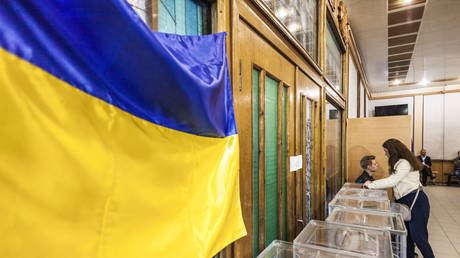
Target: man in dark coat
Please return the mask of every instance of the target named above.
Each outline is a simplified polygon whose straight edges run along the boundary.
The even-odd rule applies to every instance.
[[[369,155],[363,157],[360,162],[360,165],[363,169],[364,170],[362,174],[356,179],[355,183],[364,183],[367,181],[373,181],[375,180],[372,175],[376,172],[378,166],[375,160],[375,156],[373,155]]]
[[[431,170],[432,163],[430,157],[426,155],[426,151],[427,150],[423,149],[420,152],[420,156],[419,154],[418,159],[422,162],[423,166],[422,170],[420,171],[422,176],[422,185],[426,186],[427,179],[428,175],[433,181],[434,177]]]
[[[458,153],[457,159],[456,157],[453,161],[454,167],[454,174],[459,180],[459,185],[460,183],[460,151],[458,151],[458,152],[457,155]]]

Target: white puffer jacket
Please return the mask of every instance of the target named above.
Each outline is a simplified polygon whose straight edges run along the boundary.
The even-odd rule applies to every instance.
[[[420,186],[419,171],[411,171],[411,166],[409,162],[405,159],[401,159],[396,162],[395,167],[395,173],[386,178],[374,181],[368,185],[368,189],[381,189],[393,187],[393,192],[396,199],[399,199],[409,193],[415,190]]]

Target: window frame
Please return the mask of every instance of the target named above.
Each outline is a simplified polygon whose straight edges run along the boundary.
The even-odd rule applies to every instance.
[[[324,64],[324,77],[329,85],[333,89],[343,98],[344,89],[344,85],[345,59],[346,49],[343,40],[331,14],[329,10],[328,12],[324,28],[325,31],[324,36],[325,43],[324,44],[325,49]],[[340,85],[340,89],[337,89],[330,79],[327,76],[327,64],[326,60],[327,56],[327,48],[326,46],[327,42],[328,32],[327,34],[328,27],[331,28],[332,36],[337,46],[340,56],[340,69],[339,67],[340,73],[340,77],[339,81]]]
[[[271,9],[261,0],[250,0],[255,6],[269,21],[274,26],[278,29],[281,33],[299,52],[316,71],[321,74],[323,72],[320,66],[321,52],[321,47],[322,49],[320,38],[321,27],[320,23],[322,20],[321,15],[321,10],[322,0],[317,0],[317,23],[316,30],[317,34],[316,41],[316,50],[317,60],[314,59],[295,37],[287,28],[275,15]]]

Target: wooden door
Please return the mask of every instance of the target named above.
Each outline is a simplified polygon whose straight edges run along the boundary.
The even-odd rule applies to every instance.
[[[321,207],[323,196],[321,193],[321,186],[322,182],[321,177],[321,121],[320,110],[321,88],[303,72],[297,68],[296,77],[296,110],[295,114],[296,120],[296,146],[295,155],[302,155],[303,164],[302,169],[295,172],[295,186],[296,190],[295,199],[295,236],[301,231],[310,219],[320,219]]]
[[[293,144],[294,120],[292,112],[293,100],[292,96],[295,79],[295,66],[280,53],[245,20],[238,20],[236,46],[233,62],[237,65],[237,76],[235,77],[239,84],[234,90],[235,107],[238,132],[240,139],[240,195],[245,223],[248,235],[235,243],[233,251],[235,257],[256,257],[273,239],[281,239],[290,240],[289,235],[294,235],[294,202],[293,198],[295,194],[294,177],[289,171],[288,161]]]

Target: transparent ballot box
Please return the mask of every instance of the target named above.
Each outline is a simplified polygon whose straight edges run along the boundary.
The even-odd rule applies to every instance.
[[[282,241],[278,240],[274,240],[271,244],[262,251],[257,257],[258,258],[287,258],[296,257],[294,247],[292,243]]]
[[[356,209],[352,210],[338,207],[330,214],[326,221],[330,223],[335,223],[339,225],[351,226],[355,226],[370,229],[386,231],[389,231],[391,235],[392,246],[394,257],[405,258],[406,256],[406,243],[407,233],[402,215],[398,213],[361,210]]]
[[[315,246],[319,248],[339,250],[347,254],[354,255],[359,255],[362,257],[373,257],[390,258],[393,256],[392,251],[390,233],[387,231],[368,229],[361,227],[342,225],[315,220],[311,220],[309,223],[294,240],[294,246],[301,245]]]
[[[331,214],[333,209],[337,207],[340,207],[354,209],[361,209],[381,211],[390,212],[390,200],[368,199],[363,199],[349,198],[343,197],[336,195],[334,199],[329,203],[328,208],[328,214]]]
[[[364,258],[375,257],[373,256],[368,256],[360,254],[347,252],[342,250],[330,249],[318,246],[299,245],[286,242],[278,240],[275,240],[267,247],[264,250],[257,258]]]
[[[347,198],[364,199],[373,199],[384,200],[388,200],[388,194],[386,190],[372,190],[368,189],[348,188],[344,188],[342,187],[337,194],[338,196]]]

